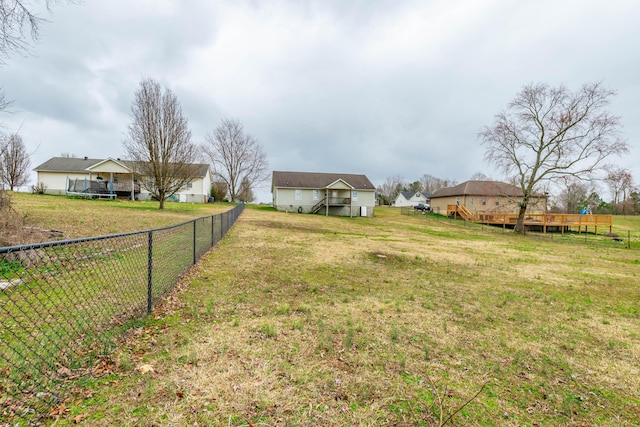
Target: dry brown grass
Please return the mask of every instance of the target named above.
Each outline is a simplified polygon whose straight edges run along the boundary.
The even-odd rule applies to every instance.
[[[453,425],[638,425],[640,402],[638,379],[640,375],[640,256],[637,251],[616,247],[590,247],[460,226],[423,217],[401,216],[397,210],[377,209],[375,218],[347,219],[246,209],[228,236],[208,254],[190,284],[144,324],[133,339],[115,357],[120,370],[106,378],[79,381],[84,397],[72,402],[67,416],[56,425],[72,424],[75,415],[91,425],[159,425],[310,426],[437,425],[440,416],[435,387],[443,398],[443,408],[448,415],[487,384],[476,398],[453,418]],[[154,371],[142,373],[142,365]]]
[[[69,198],[62,196],[37,195],[25,193],[16,193],[8,192],[8,197],[13,201],[12,206],[11,224],[0,231],[1,245],[6,246],[65,239],[71,239],[121,233],[155,228],[172,225],[198,217],[215,214],[230,208],[223,204],[188,204],[167,202],[165,210],[159,211],[157,202],[133,202],[125,200],[92,200]],[[3,214],[3,218],[9,218]]]

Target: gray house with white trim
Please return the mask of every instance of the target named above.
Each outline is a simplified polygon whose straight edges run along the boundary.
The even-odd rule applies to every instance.
[[[364,216],[373,217],[376,202],[375,187],[365,175],[353,174],[274,171],[272,178],[272,188],[273,206],[280,211],[341,216]]]

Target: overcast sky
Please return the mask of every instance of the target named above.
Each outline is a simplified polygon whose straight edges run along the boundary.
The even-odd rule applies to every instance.
[[[0,70],[0,83],[13,103],[12,113],[0,115],[5,133],[19,131],[30,150],[39,147],[32,157],[32,167],[64,152],[93,158],[126,157],[122,145],[130,119],[132,101],[142,78],[153,78],[176,94],[192,130],[193,142],[200,143],[225,118],[237,119],[264,146],[271,170],[364,173],[377,186],[393,175],[413,182],[425,173],[462,182],[478,171],[497,179],[503,178],[484,161],[478,133],[527,83],[542,82],[577,89],[583,84],[598,81],[618,92],[609,109],[622,118],[624,135],[631,147],[631,154],[618,162],[632,171],[636,185],[640,183],[640,0],[390,0],[245,1],[181,0],[85,0],[79,5],[55,5],[44,27],[30,57],[11,56]],[[258,192],[260,201],[270,201],[269,181],[265,190]]]

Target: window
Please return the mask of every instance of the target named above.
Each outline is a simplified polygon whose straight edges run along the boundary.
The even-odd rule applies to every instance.
[[[186,188],[188,189],[192,189],[193,187],[193,183],[194,182],[190,181],[186,184]]]
[[[302,190],[300,189],[296,189],[295,192],[295,200],[300,201],[298,200],[302,200]]]
[[[486,197],[483,197],[481,203],[484,207],[485,206],[487,202]]]
[[[319,190],[315,189],[317,190],[313,190],[313,200],[319,200]]]
[[[352,194],[352,199],[353,201],[357,201],[358,199],[358,193],[357,191],[353,191]]]
[[[469,205],[472,206],[473,206],[474,201],[473,197],[470,197],[469,200]]]
[[[499,206],[500,204],[500,198],[496,198],[495,203],[496,206]]]

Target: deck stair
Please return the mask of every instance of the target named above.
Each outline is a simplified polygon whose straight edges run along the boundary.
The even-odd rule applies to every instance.
[[[326,203],[326,198],[324,198],[317,203],[317,204],[312,207],[311,212],[313,214],[314,214],[318,213],[321,209],[325,207]]]
[[[463,205],[456,205],[456,213],[462,217],[465,221],[473,221],[474,219],[474,215]]]

